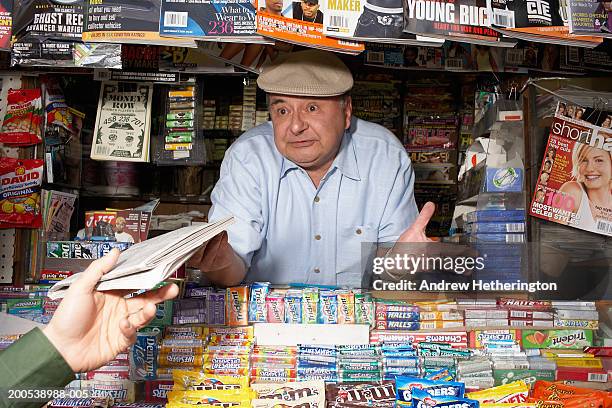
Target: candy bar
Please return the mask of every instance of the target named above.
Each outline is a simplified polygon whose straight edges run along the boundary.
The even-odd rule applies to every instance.
[[[446,396],[431,396],[426,390],[414,389],[411,394],[412,396],[411,406],[415,408],[430,408],[434,407],[445,408],[454,408],[458,407],[467,408],[478,408],[479,404],[478,401],[465,398]]]
[[[338,296],[336,293],[329,291],[324,291],[319,294],[319,302],[317,322],[321,324],[338,324]]]
[[[375,326],[377,330],[419,330],[420,326],[419,321],[396,321],[376,320]]]
[[[348,384],[326,384],[326,396],[329,402],[346,403],[354,404],[358,406],[372,406],[378,403],[394,403],[396,396],[394,382],[386,382],[378,383]]]

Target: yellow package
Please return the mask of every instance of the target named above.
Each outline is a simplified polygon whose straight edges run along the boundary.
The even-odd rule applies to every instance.
[[[466,398],[477,400],[481,403],[522,403],[526,401],[529,393],[529,386],[523,381],[517,381],[484,390],[468,393],[466,394]]]
[[[479,404],[480,408],[536,408],[536,404],[534,403],[482,403],[484,404]]]
[[[238,403],[232,402],[214,402],[209,404],[205,403],[197,404],[199,406],[212,406],[226,408],[251,408],[250,402],[242,402]],[[184,403],[178,402],[170,402],[165,405],[166,408],[194,408],[195,404]]]
[[[199,390],[195,391],[183,390],[172,390],[167,395],[168,403],[180,403],[192,405],[206,405],[217,406],[225,408],[242,406],[249,407],[253,394],[249,389],[242,389],[240,390]]]
[[[222,376],[216,376],[197,371],[179,370],[174,370],[173,374],[174,390],[249,390],[248,377],[244,376],[240,377]]]

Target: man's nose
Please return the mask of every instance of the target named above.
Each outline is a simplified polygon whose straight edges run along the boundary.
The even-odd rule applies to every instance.
[[[294,134],[298,134],[304,131],[308,126],[306,121],[302,116],[302,114],[298,111],[297,111],[293,113],[291,120],[291,130]]]

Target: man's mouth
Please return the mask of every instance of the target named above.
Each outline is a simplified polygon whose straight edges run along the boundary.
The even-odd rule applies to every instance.
[[[312,146],[315,142],[314,140],[302,140],[300,141],[290,142],[291,145],[295,147],[301,148],[304,147],[308,147]]]

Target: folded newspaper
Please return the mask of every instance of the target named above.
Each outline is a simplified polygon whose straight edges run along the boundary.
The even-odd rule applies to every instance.
[[[170,232],[134,245],[122,252],[115,267],[102,277],[97,287],[98,291],[113,290],[148,290],[153,288],[171,275],[197,251],[203,244],[228,228],[234,221],[234,217],[227,217],[214,223],[193,225]],[[76,274],[55,284],[49,291],[48,296],[52,299],[61,299],[71,284],[78,278],[80,274]]]

